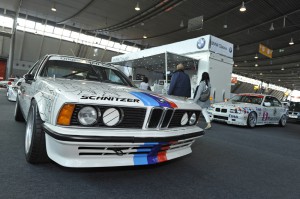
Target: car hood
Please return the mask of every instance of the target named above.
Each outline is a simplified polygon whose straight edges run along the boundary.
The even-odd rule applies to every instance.
[[[59,79],[48,78],[42,80],[44,86],[51,90],[55,90],[58,94],[64,97],[68,102],[100,104],[111,104],[125,106],[157,106],[171,108],[194,109],[201,109],[198,105],[192,102],[192,100],[188,100],[182,97],[171,96],[165,95],[161,95],[153,92],[142,90],[132,87],[100,82],[77,80]]]

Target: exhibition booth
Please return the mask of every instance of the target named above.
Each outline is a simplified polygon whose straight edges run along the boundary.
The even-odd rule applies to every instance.
[[[132,77],[133,82],[138,86],[143,76],[147,76],[149,78],[149,82],[153,91],[164,94],[167,93],[172,74],[176,69],[177,64],[182,63],[185,67],[185,72],[190,76],[191,82],[191,96],[193,96],[196,87],[199,83],[203,72],[209,72],[212,86],[211,95],[212,102],[219,102],[230,97],[231,82],[231,78],[233,62],[233,44],[220,39],[211,35],[204,36],[174,43],[130,53],[112,57],[111,63],[115,65],[126,74]]]

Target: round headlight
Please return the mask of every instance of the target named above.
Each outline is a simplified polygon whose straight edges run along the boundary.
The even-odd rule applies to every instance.
[[[186,113],[185,112],[181,119],[181,125],[183,126],[187,124],[188,120],[188,114]]]
[[[103,114],[103,123],[107,126],[113,126],[117,125],[120,121],[121,119],[121,115],[119,111],[115,108],[110,108],[106,110],[105,111]]]
[[[196,122],[196,115],[197,114],[193,113],[190,118],[189,123],[189,125],[194,125]]]
[[[94,124],[97,120],[98,117],[96,109],[90,106],[85,106],[87,107],[83,107],[78,113],[78,118],[79,122],[83,125],[90,125]]]

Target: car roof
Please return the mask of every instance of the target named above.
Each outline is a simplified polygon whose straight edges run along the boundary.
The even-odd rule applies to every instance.
[[[94,62],[100,64],[105,67],[112,68],[117,70],[119,69],[114,66],[114,65],[107,63],[96,60],[90,59],[79,57],[66,55],[52,54],[47,54],[46,56],[50,57],[48,58],[53,57],[67,58],[70,59],[78,59],[83,60],[89,62]]]
[[[236,95],[250,96],[262,97],[269,96],[270,96],[270,95],[255,93],[241,93]]]

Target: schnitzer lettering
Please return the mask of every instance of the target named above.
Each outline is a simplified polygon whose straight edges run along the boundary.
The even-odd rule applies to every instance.
[[[128,102],[140,103],[138,102],[141,100],[137,99],[125,98],[109,97],[92,96],[91,96],[83,96],[79,99],[84,99],[97,100],[112,101]]]

